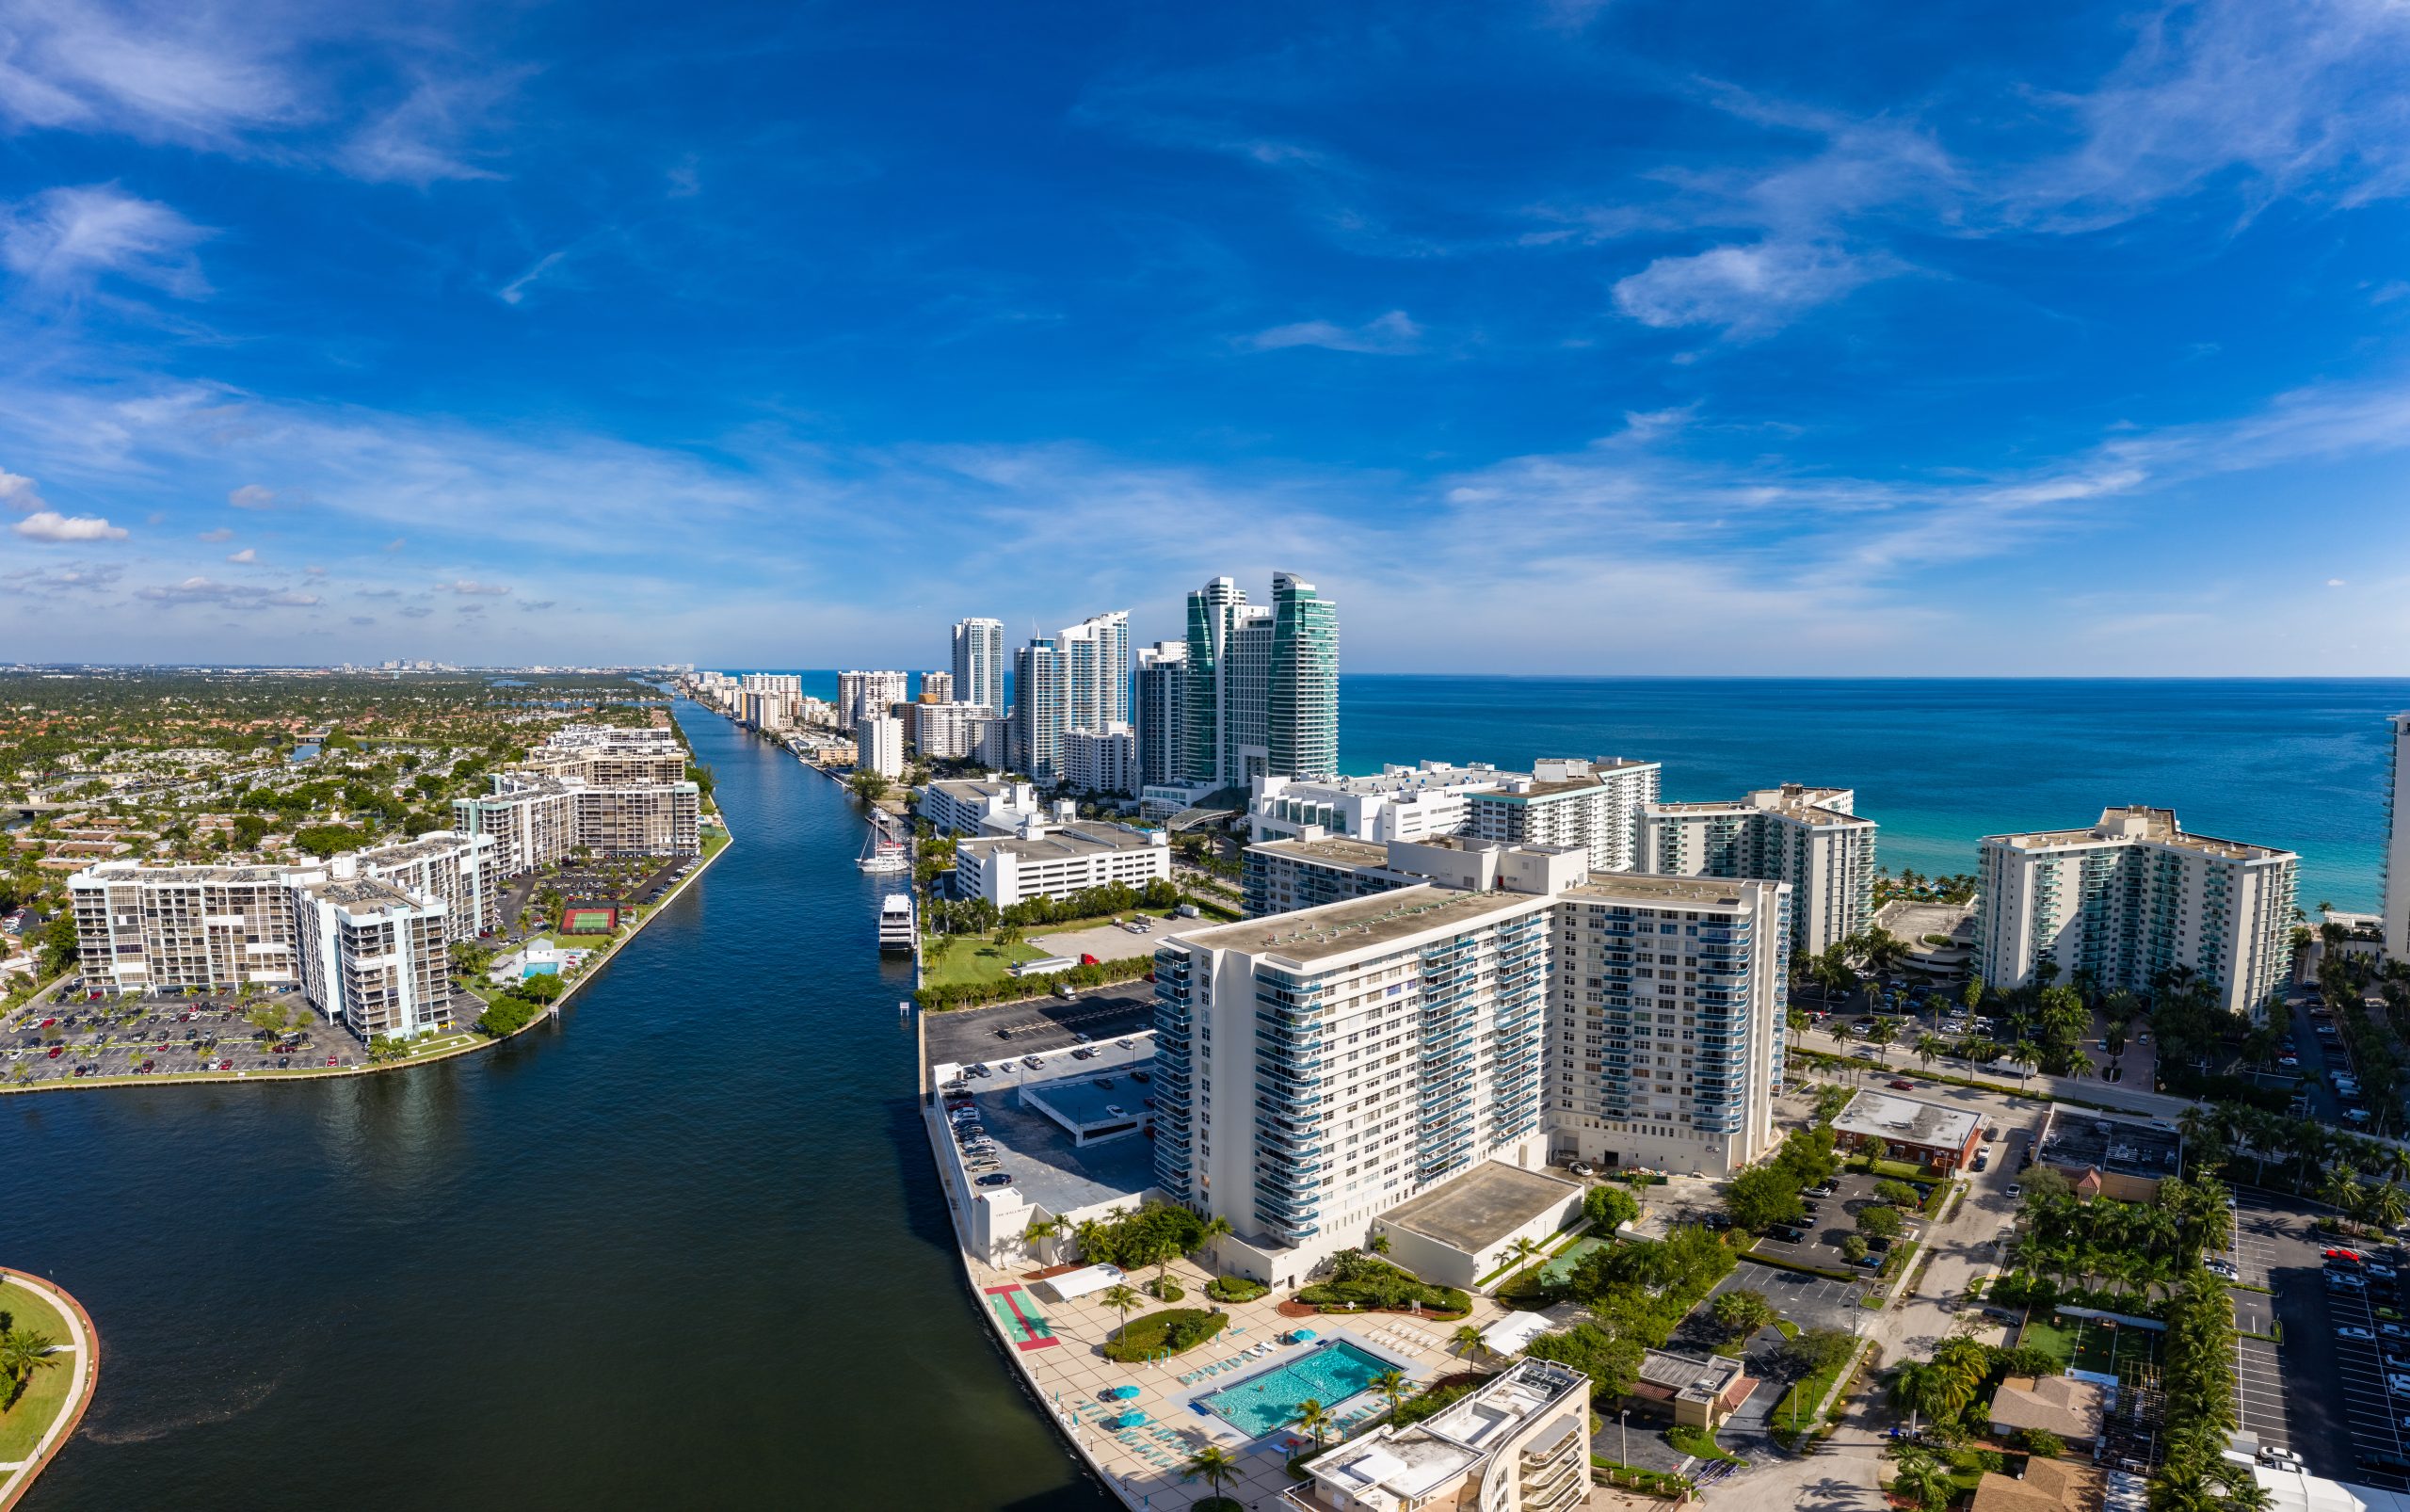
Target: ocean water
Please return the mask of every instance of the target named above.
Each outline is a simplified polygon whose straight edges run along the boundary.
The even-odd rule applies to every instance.
[[[1536,757],[1620,755],[1663,761],[1668,798],[1711,799],[1786,780],[1854,788],[1858,811],[1881,823],[1881,862],[1928,873],[1973,872],[1979,836],[2088,823],[2106,806],[2139,802],[2174,809],[2188,830],[2299,851],[2303,907],[2378,908],[2389,776],[2386,716],[2410,708],[2410,680],[1906,680],[1611,679],[1347,674],[1341,679],[1341,764],[1350,773],[1427,759],[1525,766]],[[806,690],[834,696],[834,671],[804,672]]]

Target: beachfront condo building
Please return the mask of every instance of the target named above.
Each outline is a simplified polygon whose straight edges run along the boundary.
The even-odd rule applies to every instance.
[[[1189,595],[1184,678],[1187,712],[1179,782],[1201,793],[1248,784],[1255,777],[1326,777],[1338,769],[1338,608],[1295,574],[1275,575],[1273,606],[1251,605],[1231,579],[1219,577]]]
[[[899,670],[844,670],[838,673],[839,686],[837,711],[841,725],[849,730],[868,716],[888,714],[893,705],[907,701],[908,674]]]
[[[1002,718],[1005,713],[1004,684],[1005,658],[1003,622],[994,619],[975,618],[960,620],[952,627],[951,662],[953,685],[957,700],[985,706],[994,717]]]
[[[956,841],[954,890],[958,897],[983,897],[1001,909],[1036,897],[1061,899],[1090,889],[1119,883],[1139,890],[1170,877],[1168,835],[1161,829],[1143,830],[1103,822],[1063,822],[1032,816],[1006,834],[982,832]]]
[[[1261,776],[1252,782],[1248,819],[1250,840],[1259,843],[1275,839],[1345,836],[1376,844],[1470,832],[1470,796],[1512,782],[1518,776],[1482,763],[1462,766],[1428,761],[1413,765],[1391,764],[1374,776],[1305,779]]]
[[[1530,774],[1514,774],[1489,789],[1469,792],[1464,834],[1508,844],[1584,846],[1594,873],[1642,870],[1642,813],[1659,798],[1663,766],[1659,763],[1607,756],[1595,761],[1554,759],[1538,761]]]
[[[1139,751],[1139,781],[1141,786],[1177,783],[1181,770],[1182,735],[1186,719],[1186,647],[1184,642],[1164,641],[1138,651],[1133,677],[1133,727]]]
[[[954,679],[949,671],[926,671],[922,673],[914,702],[924,705],[946,704],[954,701]]]
[[[967,701],[908,704],[912,716],[912,741],[922,755],[932,760],[969,760],[976,757],[991,728],[1003,724],[984,704]]]
[[[1487,1160],[1536,1170],[1553,1154],[1722,1175],[1770,1150],[1782,1060],[1781,982],[1786,884],[1586,874],[1586,851],[1450,842],[1385,846],[1392,870],[1464,868],[1447,878],[1170,937],[1156,952],[1155,1183],[1175,1199],[1229,1221],[1250,1273],[1275,1282],[1303,1276],[1336,1250],[1363,1245],[1375,1217]],[[1274,847],[1362,843],[1282,841]]]
[[[1051,786],[1061,780],[1061,738],[1064,728],[1065,672],[1062,651],[1052,637],[1037,637],[1016,652],[1014,668],[1015,684],[1011,722],[1012,765],[1042,785]]]
[[[1129,689],[1131,668],[1127,610],[1098,615],[1064,630],[1059,637],[1064,677],[1063,717],[1065,729],[1102,730],[1130,724]]]
[[[1641,810],[1641,871],[1664,875],[1774,880],[1789,883],[1793,890],[1791,941],[1792,949],[1815,954],[1867,929],[1872,920],[1877,830],[1874,821],[1855,814],[1852,790],[1788,784],[1754,791],[1734,802],[1648,803]]]
[[[2382,924],[2385,954],[2387,961],[2410,961],[2410,713],[2394,715],[2389,721],[2391,764],[2388,796],[2388,837],[2383,882]]]
[[[2149,995],[2187,983],[2204,983],[2225,1010],[2257,1018],[2290,966],[2298,857],[2290,851],[2187,833],[2173,811],[2138,805],[2106,809],[2091,828],[1988,836],[1981,842],[1977,965],[1986,983],[2006,990],[2047,977],[2071,986],[2080,976],[2102,992],[2124,990]]]

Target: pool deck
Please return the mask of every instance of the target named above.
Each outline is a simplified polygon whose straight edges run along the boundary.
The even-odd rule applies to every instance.
[[[1421,1384],[1470,1367],[1447,1346],[1460,1321],[1486,1327],[1505,1314],[1493,1299],[1476,1295],[1468,1319],[1441,1322],[1386,1312],[1288,1319],[1277,1312],[1278,1293],[1244,1304],[1215,1304],[1201,1292],[1211,1274],[1181,1259],[1169,1267],[1189,1293],[1180,1307],[1223,1308],[1232,1320],[1215,1338],[1159,1365],[1121,1364],[1103,1358],[1102,1342],[1122,1321],[1096,1294],[1062,1304],[1022,1291],[1021,1311],[1043,1314],[1052,1338],[1027,1342],[1005,1332],[988,1300],[1001,1288],[1036,1286],[1026,1277],[1042,1267],[1038,1260],[1009,1268],[989,1267],[965,1249],[959,1251],[989,1328],[1069,1445],[1131,1508],[1182,1507],[1209,1493],[1201,1482],[1182,1482],[1179,1470],[1188,1456],[1210,1441],[1236,1456],[1241,1472],[1225,1492],[1247,1507],[1271,1506],[1294,1485],[1284,1467],[1289,1444],[1308,1442],[1304,1436],[1279,1430],[1252,1441],[1229,1424],[1190,1406],[1193,1402],[1296,1359],[1313,1345],[1280,1345],[1282,1332],[1309,1327],[1321,1341],[1344,1340],[1393,1364],[1411,1380]],[[1117,1433],[1102,1422],[1133,1407],[1149,1416],[1148,1426]],[[1128,1384],[1141,1389],[1135,1399],[1106,1402],[1101,1393]],[[1262,1352],[1207,1376],[1197,1373],[1242,1358],[1260,1345]],[[1132,1318],[1164,1306],[1150,1298]],[[930,1117],[931,1143],[945,1136]]]

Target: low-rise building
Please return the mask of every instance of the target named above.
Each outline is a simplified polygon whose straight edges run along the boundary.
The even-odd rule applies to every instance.
[[[1316,1456],[1306,1468],[1311,1479],[1291,1490],[1284,1499],[1303,1512],[1569,1512],[1588,1498],[1590,1486],[1589,1380],[1581,1373],[1556,1362],[1523,1359],[1438,1413],[1404,1429],[1385,1424]]]
[[[2033,1456],[2028,1459],[2021,1479],[1997,1472],[1984,1472],[1979,1480],[1968,1512],[2102,1512],[2104,1472],[2092,1466]],[[2274,1507],[2270,1512],[2308,1512],[2305,1509]]]
[[[1627,1397],[1633,1404],[1666,1415],[1676,1425],[1712,1429],[1718,1427],[1752,1395],[1759,1382],[1746,1375],[1743,1359],[1719,1355],[1698,1356],[1656,1349],[1646,1350],[1634,1383]]]
[[[1457,833],[1467,828],[1469,795],[1503,785],[1517,777],[1483,763],[1466,766],[1428,761],[1413,765],[1393,764],[1373,776],[1300,779],[1258,776],[1251,784],[1248,834],[1253,842],[1336,835],[1379,844],[1394,839],[1415,840]]]
[[[1854,1150],[1880,1142],[1893,1158],[1954,1170],[1969,1166],[1981,1142],[1982,1116],[1976,1111],[1936,1104],[1871,1088],[1857,1093],[1833,1122],[1837,1145]]]
[[[956,844],[955,884],[958,897],[984,897],[1000,909],[1035,897],[1059,898],[1117,882],[1138,889],[1170,877],[1170,849],[1164,830],[1145,831],[1098,821],[1053,825],[1033,816],[1009,834],[963,837]]]
[[[2107,1389],[2095,1382],[2065,1375],[2049,1376],[2005,1376],[1989,1408],[1990,1432],[2000,1439],[2014,1432],[2037,1431],[2051,1433],[2072,1448],[2089,1448],[2100,1436],[2106,1409]]]
[[[1013,832],[1041,811],[1035,785],[1026,781],[993,778],[935,780],[925,784],[916,793],[915,812],[929,822],[940,837]]]
[[[2161,1181],[2182,1173],[2182,1133],[2171,1120],[2148,1121],[2107,1117],[2074,1108],[2052,1106],[2048,1112],[2034,1146],[2035,1161],[2065,1175],[2080,1198],[2106,1197],[2117,1200],[2147,1203],[2155,1199]]]
[[[1489,1160],[1378,1215],[1372,1231],[1390,1240],[1389,1257],[1429,1282],[1470,1290],[1509,1259],[1518,1239],[1541,1243],[1569,1225],[1583,1211],[1583,1187],[1578,1182]]]

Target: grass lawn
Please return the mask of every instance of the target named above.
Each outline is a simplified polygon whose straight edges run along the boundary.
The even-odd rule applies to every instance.
[[[1679,1425],[1665,1430],[1664,1437],[1676,1449],[1704,1460],[1725,1460],[1739,1463],[1741,1458],[1721,1448],[1711,1431],[1685,1425]]]
[[[423,1040],[412,1041],[409,1046],[408,1058],[414,1058],[442,1054],[454,1050],[481,1043],[480,1037],[465,1032],[456,1032]]]
[[[927,936],[924,953],[924,986],[944,986],[1001,982],[1010,978],[1010,964],[1039,958],[1046,953],[1025,943],[1000,948],[985,936]]]
[[[20,1461],[29,1457],[37,1441],[56,1417],[81,1362],[75,1355],[56,1355],[56,1364],[36,1371],[30,1384],[12,1408],[0,1417],[0,1463]],[[15,1284],[0,1286],[0,1309],[13,1315],[13,1328],[34,1330],[63,1345],[72,1339],[68,1325],[55,1305],[44,1295]]]
[[[2047,1350],[2059,1360],[2063,1369],[2072,1363],[2076,1351],[2076,1337],[2074,1331],[2036,1316],[2028,1322],[2018,1340],[2019,1347],[2030,1346]]]

